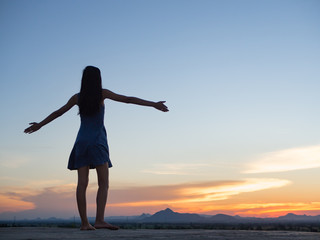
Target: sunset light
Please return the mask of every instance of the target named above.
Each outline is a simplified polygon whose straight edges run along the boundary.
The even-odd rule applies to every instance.
[[[19,197],[14,196],[14,194],[8,195],[4,195],[0,194],[0,203],[1,201],[0,208],[0,213],[7,212],[5,211],[10,211],[14,212],[27,210],[34,209],[35,207],[34,203],[21,200]]]

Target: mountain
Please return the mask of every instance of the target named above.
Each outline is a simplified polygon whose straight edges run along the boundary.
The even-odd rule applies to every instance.
[[[142,219],[144,219],[151,216],[150,214],[144,213],[138,216],[112,216],[106,217],[107,222],[108,221],[115,222],[136,222]],[[92,222],[94,220],[93,218]]]
[[[250,223],[254,224],[257,223],[261,224],[270,223],[315,223],[320,224],[320,215],[316,216],[301,215],[297,215],[292,213],[288,213],[287,215],[274,218],[264,218],[250,217],[232,216],[223,214],[211,215],[203,215],[187,213],[181,213],[175,212],[168,208],[152,215],[144,213],[145,214],[134,216],[110,216],[105,219],[108,221],[115,222],[148,223],[210,223],[214,224],[219,223],[227,224]],[[81,221],[79,217],[75,217],[67,219],[55,218],[56,217],[46,218],[33,218],[27,217],[23,218],[16,213],[12,213],[14,217],[9,217],[8,213],[0,213],[0,224],[4,222],[16,222],[20,221],[31,222],[77,222]],[[94,222],[95,218],[89,218],[90,221]]]
[[[291,213],[286,214],[288,215],[278,217],[277,219],[278,221],[293,222],[303,222],[316,221],[320,223],[320,215],[316,216],[298,215]]]
[[[206,220],[209,222],[222,223],[232,223],[239,222],[239,219],[235,218],[235,217],[223,214],[218,214],[213,216]]]
[[[184,213],[180,213],[172,211],[172,210],[168,208],[158,212],[151,216],[141,215],[137,221],[141,222],[152,223],[150,222],[157,223],[217,223],[231,223],[229,224],[238,223],[272,223],[295,222],[315,222],[320,223],[320,215],[316,216],[297,215],[290,213],[284,216],[276,218],[261,218],[251,217],[231,216],[223,214],[219,214],[212,216],[201,216],[197,214]]]
[[[143,213],[143,214],[135,218],[138,220],[144,219],[149,217],[152,215],[150,214]]]
[[[179,213],[175,212],[168,208],[167,209],[160,211],[149,217],[140,220],[143,222],[154,222],[154,223],[158,222],[162,222],[162,223],[166,222],[170,223],[175,222],[183,223],[190,222],[202,222],[205,218],[200,216],[197,214],[183,213]]]

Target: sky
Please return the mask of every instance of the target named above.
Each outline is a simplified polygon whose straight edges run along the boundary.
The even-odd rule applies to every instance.
[[[168,207],[175,211],[204,214],[222,214],[262,217],[275,217],[289,213],[313,215],[320,215],[320,119],[319,104],[320,70],[320,2],[316,0],[160,0],[53,1],[45,0],[0,0],[0,70],[2,74],[0,82],[0,107],[2,111],[0,121],[0,219],[62,217],[78,216],[75,198],[77,172],[67,170],[67,163],[80,123],[77,106],[31,136],[23,133],[29,122],[39,122],[66,103],[71,96],[79,91],[82,71],[88,65],[98,66],[102,72],[103,87],[120,94],[156,101],[165,100],[170,112],[164,113],[152,108],[114,102],[106,100],[105,122],[113,166],[110,170],[110,186],[106,216],[152,214]],[[96,173],[91,169],[87,195],[89,216],[95,216]]]

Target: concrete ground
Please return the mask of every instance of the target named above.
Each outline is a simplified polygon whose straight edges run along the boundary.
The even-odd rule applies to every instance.
[[[126,230],[112,231],[103,229],[92,231],[81,231],[77,229],[63,228],[20,227],[12,228],[0,228],[0,239],[7,240],[67,240],[80,240],[85,239],[100,240],[104,239],[113,240],[136,240],[140,239],[163,240],[320,240],[320,233],[298,232],[272,231],[261,231],[221,230],[148,230],[144,229],[140,230]]]

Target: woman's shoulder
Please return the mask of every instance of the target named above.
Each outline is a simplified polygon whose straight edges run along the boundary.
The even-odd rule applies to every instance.
[[[77,93],[73,95],[70,99],[75,105],[78,105],[79,99],[79,94],[81,93]]]
[[[111,93],[112,95],[112,93],[110,90],[106,89],[102,89],[102,96],[103,100],[109,97]]]

